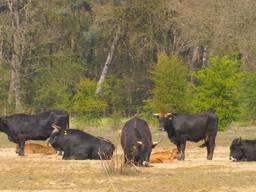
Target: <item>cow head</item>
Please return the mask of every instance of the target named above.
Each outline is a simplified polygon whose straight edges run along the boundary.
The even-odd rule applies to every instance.
[[[53,130],[50,136],[47,140],[47,142],[49,146],[53,146],[56,141],[57,137],[61,134],[62,128],[54,124],[52,126]]]
[[[154,114],[154,116],[158,119],[160,127],[161,132],[162,131],[166,131],[169,124],[172,119],[172,115],[174,114],[170,113],[160,113],[158,114]]]
[[[241,137],[239,138],[234,139],[230,147],[230,160],[235,161],[240,161],[246,158],[244,154],[242,145],[242,141]]]
[[[153,148],[160,142],[153,142],[153,143],[149,145],[144,143],[141,141],[137,141],[137,150],[136,159],[139,164],[143,166],[148,167],[149,165],[150,156]]]
[[[110,141],[104,138],[100,137],[97,137],[101,140],[100,143],[100,148],[98,153],[100,156],[100,158],[105,159],[111,159],[111,158],[113,155],[115,148],[116,148],[114,144]]]

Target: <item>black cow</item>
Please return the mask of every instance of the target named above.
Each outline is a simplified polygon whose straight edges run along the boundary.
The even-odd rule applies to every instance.
[[[235,161],[256,161],[256,140],[242,140],[241,138],[237,138],[235,139],[234,139],[230,147],[230,160]]]
[[[169,139],[176,145],[178,150],[180,153],[179,160],[185,160],[185,154],[186,140],[190,141],[197,142],[204,139],[205,141],[204,145],[201,146],[207,146],[207,159],[212,160],[215,144],[215,140],[217,133],[218,118],[214,113],[210,112],[203,112],[199,113],[192,114],[174,113],[167,113],[155,114],[159,121],[160,125],[160,129],[167,132]]]
[[[94,136],[79,130],[73,129],[62,130],[57,127],[55,127],[55,129],[51,135],[48,141],[48,142],[53,148],[57,148],[62,150],[64,152],[63,159],[67,160],[70,159],[78,160],[91,159],[99,160],[102,159],[111,159],[112,156],[115,149],[115,146],[108,140],[101,137],[96,137]]]
[[[35,115],[21,114],[16,114],[8,116],[4,116],[0,117],[0,130],[8,135],[8,139],[12,142],[19,144],[19,148],[18,155],[24,155],[24,151],[25,141],[30,140],[46,140],[50,136],[53,131],[53,126],[55,125],[64,129],[69,128],[69,116],[66,111],[58,110],[48,110],[50,111],[43,112]]]
[[[157,142],[153,144],[152,139],[151,132],[147,123],[147,122],[137,117],[134,117],[126,122],[124,126],[121,131],[121,145],[123,149],[124,153],[125,164],[126,163],[132,163],[139,166],[148,166],[149,164],[149,159],[151,154],[152,148],[156,147]]]

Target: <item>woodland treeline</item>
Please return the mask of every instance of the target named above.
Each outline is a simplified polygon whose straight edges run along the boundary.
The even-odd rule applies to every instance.
[[[59,108],[68,110],[73,115],[96,118],[118,114],[125,116],[130,116],[136,113],[140,113],[147,117],[158,111],[182,111],[189,112],[207,110],[212,110],[219,114],[223,128],[234,120],[239,119],[254,120],[256,111],[256,93],[255,89],[256,79],[255,71],[256,43],[256,0],[199,0],[195,1],[185,0],[12,0],[0,0],[0,111],[3,115],[18,112],[32,113],[51,108]]]

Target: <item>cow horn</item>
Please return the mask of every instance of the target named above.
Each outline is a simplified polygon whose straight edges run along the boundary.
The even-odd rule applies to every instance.
[[[152,142],[152,148],[153,148],[161,142]]]
[[[152,116],[156,117],[159,117],[159,114],[156,113]]]
[[[143,145],[142,141],[138,141],[136,142],[140,145]]]
[[[167,117],[173,114],[171,113],[167,113],[165,116]]]
[[[52,133],[55,133],[60,131],[61,129],[61,127],[55,124],[54,123],[51,127],[54,129]]]
[[[155,142],[155,141],[151,143],[154,145],[156,145],[160,143],[161,142]]]

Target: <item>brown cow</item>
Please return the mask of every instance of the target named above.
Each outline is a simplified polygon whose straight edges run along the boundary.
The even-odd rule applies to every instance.
[[[163,150],[152,153],[150,159],[150,163],[163,163],[172,162],[177,159],[179,154],[177,149],[175,147],[174,149],[168,150]]]
[[[41,154],[48,155],[57,154],[56,150],[55,150],[52,148],[45,145],[38,144],[34,143],[27,143],[29,144],[25,144],[25,148],[24,149],[26,154]],[[19,147],[20,146],[16,145],[16,153],[20,152],[19,151]]]

